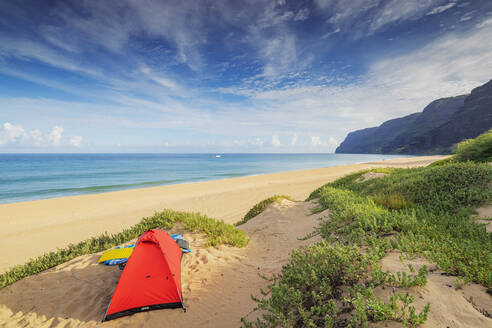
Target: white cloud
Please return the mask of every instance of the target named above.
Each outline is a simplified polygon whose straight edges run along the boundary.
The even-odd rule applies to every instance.
[[[114,95],[115,105],[50,100],[44,99],[0,98],[0,106],[3,116],[30,115],[34,107],[48,117],[62,116],[103,128],[108,126],[107,113],[111,113],[111,125],[121,129],[162,128],[205,133],[217,136],[232,135],[236,138],[251,138],[243,145],[262,146],[267,143],[253,136],[290,135],[295,131],[301,137],[318,136],[326,142],[330,136],[342,141],[348,131],[377,125],[386,120],[420,111],[429,103],[438,98],[463,94],[491,79],[492,65],[492,43],[482,41],[492,39],[492,24],[484,20],[479,27],[464,33],[449,33],[443,37],[431,41],[424,47],[398,55],[379,59],[369,65],[367,73],[354,80],[345,80],[343,86],[316,80],[307,81],[310,76],[294,79],[295,83],[280,87],[246,81],[239,86],[213,91],[226,93],[239,94],[248,101],[232,104],[213,99],[203,98],[184,102],[172,99],[164,101],[138,98],[130,95]]]
[[[476,25],[477,29],[478,27],[479,29],[484,27],[488,25],[492,25],[492,16],[491,18],[485,19],[481,22]]]
[[[272,135],[272,139],[271,142],[272,146],[277,147],[281,146],[281,143],[277,135]]]
[[[425,15],[432,15],[439,14],[455,6],[456,4],[456,2],[450,2],[450,3],[440,6],[434,8]]]
[[[463,22],[471,20],[473,17],[473,13],[469,12],[471,13],[467,13],[460,18],[460,22]]]
[[[77,148],[80,148],[82,146],[83,138],[82,136],[71,136],[69,140],[69,144]]]
[[[334,152],[339,143],[336,139],[330,136],[328,140],[328,144],[329,150],[330,152]]]
[[[297,144],[298,140],[298,135],[296,134],[294,134],[291,140],[291,145],[294,146]]]
[[[294,18],[294,21],[302,21],[306,20],[309,16],[310,12],[308,8],[305,8],[298,11]]]
[[[317,151],[321,151],[331,153],[333,153],[338,145],[339,144],[337,140],[331,136],[324,138],[328,141],[323,141],[321,137],[322,136],[311,136],[310,139],[310,143],[311,147],[316,148]]]
[[[325,39],[331,36],[332,35],[333,35],[340,32],[341,31],[340,27],[338,27],[333,31],[329,32],[321,36],[321,39]]]
[[[174,89],[173,90],[177,89],[177,84],[173,81],[167,78],[162,77],[157,75],[150,70],[146,65],[142,65],[140,69],[141,72],[145,75],[151,80],[158,84],[170,89]]]
[[[353,38],[357,39],[363,36],[373,34],[388,25],[394,23],[409,20],[415,20],[429,13],[431,9],[441,5],[448,0],[392,0],[388,1],[376,0],[353,0],[349,2],[342,0],[315,0],[315,3],[322,13],[326,14],[330,24],[340,27],[344,30],[351,30],[353,33]]]
[[[451,33],[438,40],[434,40],[424,47],[405,54],[381,59],[370,66],[368,73],[357,80],[344,86],[296,84],[290,87],[271,89],[241,89],[242,95],[250,95],[256,108],[268,108],[268,113],[260,112],[263,121],[283,122],[286,130],[300,128],[304,131],[311,131],[322,134],[327,127],[333,128],[335,139],[340,139],[350,130],[379,124],[383,121],[422,110],[426,105],[437,98],[454,96],[470,92],[472,88],[480,85],[491,79],[492,65],[492,43],[482,41],[492,38],[492,24],[483,24],[480,28],[463,34]],[[302,107],[302,117],[298,114]]]
[[[297,55],[296,40],[294,34],[286,34],[272,39],[264,40],[260,41],[261,51],[261,56],[265,62],[263,69],[263,75],[267,77],[275,77],[281,74],[291,71],[294,67],[297,60]]]
[[[10,143],[15,143],[27,137],[27,135],[23,127],[19,125],[14,125],[8,122],[7,122],[3,124],[3,130],[0,134],[0,145],[2,145]]]
[[[54,145],[58,145],[59,144],[62,137],[62,134],[64,129],[60,126],[55,126],[47,136],[47,140],[50,144]]]
[[[45,63],[54,67],[69,71],[74,72],[93,77],[104,77],[98,70],[81,65],[70,57],[66,56],[39,42],[26,39],[13,38],[0,34],[0,59],[3,58],[11,57],[26,61],[36,60]]]
[[[254,142],[253,140],[253,145],[255,146],[262,147],[264,143],[260,138],[255,138]]]
[[[33,142],[35,146],[39,146],[42,145],[43,141],[43,136],[40,130],[38,129],[34,129],[36,130],[32,130],[29,134],[29,136]]]
[[[413,51],[409,50],[403,55],[392,54],[368,65],[368,72],[355,80],[346,80],[339,86],[327,83],[309,81],[310,75],[292,78],[292,83],[279,86],[274,78],[262,84],[254,79],[239,86],[220,90],[225,93],[235,93],[247,98],[247,102],[232,105],[222,101],[200,96],[207,93],[206,83],[185,100],[168,96],[163,90],[182,87],[155,65],[130,67],[132,80],[126,81],[105,77],[97,80],[102,84],[110,86],[109,95],[105,100],[114,101],[116,105],[75,102],[65,102],[43,99],[0,99],[3,117],[15,117],[17,107],[27,116],[35,108],[44,113],[51,113],[51,117],[67,117],[81,121],[93,122],[102,127],[111,124],[119,128],[168,128],[244,137],[244,145],[251,145],[253,136],[264,136],[266,146],[271,134],[290,135],[296,130],[308,146],[310,135],[318,136],[328,148],[330,142],[326,130],[337,140],[342,140],[348,130],[378,124],[387,119],[422,110],[425,105],[438,97],[451,96],[466,92],[490,79],[492,70],[492,44],[482,41],[492,39],[492,22],[490,18],[478,24],[475,31],[459,34],[449,34],[439,39],[431,40],[427,46]],[[245,24],[248,34],[242,42],[257,46],[259,60],[254,62],[252,70],[270,77],[285,76],[303,66],[299,63],[308,56],[287,24],[295,19],[299,13],[283,11],[273,6],[276,25],[259,31]],[[386,15],[376,6],[380,1],[350,1],[317,1],[330,10],[335,9],[336,15],[329,18],[332,31],[350,31],[343,26],[353,24],[354,29],[368,29],[369,22],[374,18],[373,32],[390,23],[419,17],[449,2],[422,0],[422,9],[415,9],[417,1],[399,2],[402,8],[395,8],[396,1],[385,1]],[[137,30],[149,31],[150,36],[176,41],[184,60],[192,61],[195,52],[204,40],[200,29],[203,10],[191,5],[173,9],[160,18],[167,6],[153,3],[144,11],[153,17]],[[83,74],[100,77],[98,70],[91,71],[88,66],[78,67],[76,57],[77,48],[66,47],[71,56],[61,56],[62,52],[54,52],[52,48],[35,46],[28,41],[25,46],[20,42],[6,45],[0,41],[0,48],[14,53],[19,48],[18,58],[41,61],[74,72],[89,69]],[[15,142],[19,143],[24,140],[39,144],[48,143],[48,136],[35,130],[18,135]],[[241,19],[221,17],[235,26],[247,21],[254,26],[259,10],[242,13]],[[84,31],[83,36],[96,36],[95,31],[87,22],[73,22],[72,30]],[[177,17],[187,10],[192,11],[190,25],[180,32],[181,22]],[[107,12],[107,7],[95,20],[100,24],[106,13],[111,26],[117,26],[118,18]],[[115,51],[127,42],[125,37],[118,37],[114,45],[107,45]],[[49,141],[63,143],[61,130],[58,138],[50,133]],[[1,143],[6,144],[7,136],[2,132]],[[263,147],[264,142],[258,138],[253,142]],[[142,63],[130,56],[128,62]],[[358,17],[369,17],[356,24]],[[155,55],[160,60],[164,51]],[[217,2],[217,7],[228,5]],[[111,123],[107,121],[108,114],[112,118]],[[195,28],[196,36],[190,33]],[[283,146],[289,145],[287,138]],[[100,5],[88,4],[95,8]],[[225,8],[223,13],[231,12]]]
[[[321,142],[321,138],[318,136],[311,136],[311,145],[314,147],[320,146],[322,144]]]
[[[28,131],[21,125],[20,125],[7,122],[3,124],[3,128],[0,132],[0,146],[21,146],[25,148],[28,147],[49,147],[61,145],[62,140],[63,128],[60,126],[54,126],[48,133],[44,134],[39,129],[35,129]],[[81,146],[83,138],[80,136],[72,136],[68,142],[69,145],[77,147]]]

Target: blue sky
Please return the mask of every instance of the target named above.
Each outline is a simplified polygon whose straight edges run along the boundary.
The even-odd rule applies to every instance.
[[[419,111],[433,99],[468,93],[471,89],[492,79],[492,1],[408,0],[220,1],[144,1],[130,0],[98,1],[4,1],[0,2],[0,152],[332,152],[350,131],[379,124],[388,119]]]

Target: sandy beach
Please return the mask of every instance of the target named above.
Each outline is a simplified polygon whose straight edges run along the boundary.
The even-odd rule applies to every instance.
[[[163,186],[106,193],[5,204],[0,204],[0,248],[4,250],[0,262],[0,273],[12,266],[24,263],[31,258],[105,232],[116,233],[138,222],[144,217],[166,208],[200,213],[232,223],[239,221],[254,204],[275,194],[286,194],[297,200],[303,200],[314,190],[324,184],[349,173],[368,168],[389,166],[398,167],[410,167],[426,165],[444,157],[440,156],[427,156],[423,157],[405,158],[368,163],[271,174],[236,178],[197,183]]]
[[[182,233],[190,243],[193,252],[185,255],[182,261],[182,287],[187,313],[180,310],[161,310],[140,313],[104,323],[100,323],[121,273],[117,266],[109,267],[97,264],[100,253],[85,255],[35,275],[27,277],[0,291],[0,327],[174,327],[178,325],[189,327],[238,327],[242,316],[252,321],[261,314],[255,308],[251,295],[260,296],[260,289],[265,289],[270,282],[260,277],[278,273],[289,258],[292,251],[304,245],[310,245],[320,240],[320,236],[304,239],[320,221],[331,219],[329,210],[312,214],[317,205],[316,201],[290,201],[285,199],[271,205],[262,213],[239,227],[247,233],[251,240],[246,248],[238,248],[226,246],[206,247],[204,234],[190,233],[177,226],[171,232]],[[60,247],[64,243],[80,240],[105,230],[116,231],[136,222],[143,216],[165,207],[177,209],[199,211],[233,222],[238,221],[256,202],[276,193],[288,194],[297,199],[302,200],[314,189],[345,174],[362,169],[383,166],[404,167],[426,165],[441,157],[418,157],[380,162],[232,179],[185,185],[160,187],[103,194],[4,205],[1,211],[11,217],[9,234],[3,232],[2,244],[13,255],[5,263],[10,264],[23,261],[16,257],[42,253],[39,246]],[[485,287],[473,283],[456,289],[454,277],[445,276],[436,266],[421,258],[415,258],[409,262],[417,269],[425,264],[431,268],[426,287],[407,290],[417,299],[416,306],[419,312],[429,300],[434,308],[423,327],[492,327],[492,320],[485,315],[492,310]],[[394,251],[381,262],[384,268],[402,271],[408,270]],[[26,246],[18,249],[7,243],[17,238]],[[375,323],[374,327],[399,327],[395,321],[381,324]],[[388,289],[378,291],[380,297],[388,297]]]

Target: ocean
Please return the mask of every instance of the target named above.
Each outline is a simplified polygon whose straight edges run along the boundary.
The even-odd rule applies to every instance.
[[[309,169],[389,159],[403,156],[397,155],[319,154],[0,154],[0,203],[7,203],[85,194],[100,193],[128,189],[141,188],[153,186],[185,183],[297,170]]]

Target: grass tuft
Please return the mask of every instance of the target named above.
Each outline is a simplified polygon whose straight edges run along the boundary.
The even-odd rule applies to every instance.
[[[103,234],[99,236],[88,239],[76,244],[70,244],[66,248],[60,249],[55,252],[51,252],[33,259],[22,265],[15,266],[6,272],[0,275],[0,289],[9,285],[23,278],[33,275],[71,260],[79,256],[99,252],[129,241],[136,238],[149,229],[163,228],[164,229],[171,229],[175,224],[179,222],[183,223],[185,229],[194,232],[203,232],[207,236],[207,246],[215,246],[223,244],[238,247],[243,247],[247,245],[249,240],[245,232],[221,220],[217,220],[198,213],[192,213],[180,212],[167,209],[161,212],[157,212],[152,216],[143,218],[140,222],[121,232],[116,234]]]
[[[243,224],[247,222],[261,213],[271,204],[282,200],[285,199],[292,201],[294,201],[290,196],[282,195],[275,195],[273,196],[268,198],[258,203],[251,208],[241,221],[238,222],[234,225],[238,226]]]
[[[410,207],[412,204],[410,201],[400,194],[398,193],[394,193],[386,194],[380,193],[375,195],[374,195],[373,199],[376,204],[381,205],[389,209],[396,210],[397,210]]]

